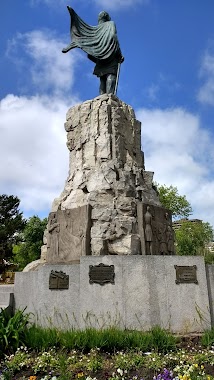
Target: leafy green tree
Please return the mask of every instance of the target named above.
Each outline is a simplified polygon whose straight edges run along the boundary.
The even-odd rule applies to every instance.
[[[183,196],[179,195],[177,187],[172,186],[172,185],[168,187],[165,185],[161,185],[157,184],[156,186],[159,193],[160,200],[163,206],[171,211],[172,213],[173,218],[180,217],[180,218],[189,217],[192,213],[192,208],[185,195]]]
[[[204,255],[207,262],[211,260],[212,262],[212,258],[206,248],[206,244],[213,239],[213,231],[212,226],[208,223],[201,222],[197,223],[194,223],[187,220],[182,223],[180,228],[175,231],[175,235],[176,253],[180,255]],[[159,193],[160,200],[163,206],[171,211],[174,219],[179,217],[182,218],[188,218],[192,213],[192,208],[185,195],[183,196],[179,195],[177,187],[156,184],[157,189]]]
[[[206,256],[207,251],[206,250],[206,244],[213,239],[213,231],[212,226],[208,223],[201,222],[195,223],[188,221],[184,221],[179,229],[175,231],[176,237],[176,250],[177,254],[182,255],[202,255]]]
[[[26,222],[22,214],[19,209],[20,201],[17,196],[2,194],[4,195],[0,195],[0,258],[4,258],[9,259],[12,257],[12,249],[13,245],[18,241],[19,237],[19,233],[24,229]]]
[[[27,222],[21,237],[23,240],[13,247],[13,259],[14,263],[18,264],[19,270],[21,270],[29,263],[35,260],[39,259],[40,255],[41,247],[43,244],[43,236],[47,223],[47,218],[41,219],[37,216],[31,216]]]

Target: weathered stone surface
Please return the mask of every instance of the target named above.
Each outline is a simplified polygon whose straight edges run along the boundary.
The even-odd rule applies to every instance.
[[[156,192],[152,186],[152,173],[144,171],[144,156],[141,150],[141,124],[136,119],[133,109],[114,96],[106,94],[71,108],[67,113],[65,127],[67,134],[67,145],[70,152],[69,174],[64,190],[59,198],[54,201],[52,211],[72,209],[84,205],[92,205],[91,250],[91,255],[114,254],[131,254],[140,253],[139,244],[139,230],[136,217],[137,213],[137,201],[141,199],[145,202],[161,206]]]
[[[172,226],[172,219],[170,211],[162,207],[158,207],[153,205],[144,204],[140,201],[137,208],[138,212],[138,223],[141,239],[142,252],[147,255],[171,255],[175,254],[174,247],[174,232]]]
[[[144,166],[144,155],[141,149],[141,124],[135,117],[133,109],[113,95],[106,94],[89,101],[87,101],[68,110],[66,117],[65,128],[67,132],[67,146],[69,150],[69,174],[63,191],[59,198],[54,200],[52,208],[52,219],[58,219],[60,214],[55,218],[53,213],[65,212],[63,215],[79,207],[90,206],[92,211],[91,217],[90,240],[90,249],[88,253],[95,256],[107,254],[112,255],[118,255],[145,254],[145,250],[149,243],[143,242],[144,228],[144,218],[137,216],[137,204],[140,202],[154,206],[161,206],[157,193],[153,185],[153,172],[146,172]],[[63,263],[71,259],[67,249],[63,248],[63,242],[59,243],[59,235],[68,234],[67,226],[61,219],[60,228],[57,220],[53,221],[53,229],[51,233],[52,239],[49,243],[47,258],[47,262],[56,262],[60,259]],[[79,247],[75,258],[81,256],[85,249]],[[155,239],[153,246],[158,244]],[[82,245],[78,243],[78,247]]]
[[[90,234],[90,206],[83,206],[75,209],[59,210],[55,212],[50,213],[48,222],[47,247],[47,263],[61,263],[65,262],[68,263],[79,259],[81,256],[90,254],[89,250],[90,240],[89,236]]]
[[[33,261],[28,264],[27,265],[23,270],[23,272],[37,271],[38,270],[47,263],[46,262],[46,261],[39,259],[34,261]]]

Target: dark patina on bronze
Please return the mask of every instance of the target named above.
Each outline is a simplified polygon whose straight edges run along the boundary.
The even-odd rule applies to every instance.
[[[100,265],[94,265],[96,266],[90,265],[89,268],[89,283],[92,284],[94,283],[102,285],[109,283],[113,284],[115,283],[114,279],[115,279],[114,265],[106,265],[102,263],[98,264]]]
[[[187,283],[193,283],[198,284],[197,275],[196,270],[197,272],[197,267],[196,265],[190,266],[179,266],[175,265],[176,274],[176,278],[175,282],[176,284]]]
[[[61,271],[56,271],[52,270],[50,274],[49,281],[49,289],[54,290],[61,290],[68,289],[69,287],[69,276],[65,273]]]

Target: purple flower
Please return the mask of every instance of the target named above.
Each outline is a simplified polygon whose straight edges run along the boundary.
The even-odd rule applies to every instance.
[[[163,372],[159,374],[157,375],[159,376],[154,376],[154,378],[152,379],[157,380],[173,380],[173,375],[172,371],[167,370],[169,369],[164,368]]]

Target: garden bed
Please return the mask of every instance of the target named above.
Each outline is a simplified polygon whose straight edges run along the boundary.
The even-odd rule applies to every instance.
[[[208,348],[203,348],[200,344],[200,336],[181,338],[177,349],[164,353],[152,351],[148,352],[144,352],[136,350],[125,350],[108,353],[103,352],[99,349],[95,348],[87,352],[82,352],[75,350],[70,351],[63,349],[59,349],[53,348],[39,352],[32,351],[24,347],[19,348],[14,355],[9,355],[4,358],[1,363],[1,380],[57,380],[72,380],[76,379],[83,380],[151,380],[155,379],[160,380],[169,380],[174,379],[187,380],[214,379],[214,350],[212,347]]]
[[[196,334],[177,337],[157,326],[147,332],[122,330],[113,327],[101,330],[90,328],[83,330],[72,330],[64,331],[54,328],[43,328],[30,324],[30,315],[18,310],[12,317],[3,310],[0,314],[0,380],[115,380],[173,380],[214,380],[214,329],[200,335]]]

